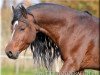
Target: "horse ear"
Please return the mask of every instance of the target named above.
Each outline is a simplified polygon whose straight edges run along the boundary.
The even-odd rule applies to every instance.
[[[21,12],[23,17],[27,18],[27,12],[24,6],[22,4],[21,7]]]
[[[12,7],[13,14],[15,11],[15,10],[13,6]]]

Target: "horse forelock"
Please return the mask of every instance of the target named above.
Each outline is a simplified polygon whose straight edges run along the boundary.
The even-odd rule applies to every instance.
[[[21,11],[21,7],[22,3],[18,4],[14,9],[12,22],[12,26],[14,22],[19,20],[20,19],[22,15]]]
[[[19,20],[22,15],[20,10],[18,9],[14,11],[17,11],[15,12],[14,12],[12,22],[12,26],[14,23],[14,22]]]
[[[19,20],[22,16],[22,10],[24,12],[23,8],[22,7],[22,3],[21,3],[17,5],[14,10],[16,12],[13,12],[13,13],[12,26],[14,23],[14,22]],[[29,12],[31,11],[26,9],[26,12],[31,15],[34,16]]]

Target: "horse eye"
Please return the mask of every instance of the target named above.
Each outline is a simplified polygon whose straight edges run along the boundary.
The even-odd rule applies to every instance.
[[[26,28],[21,28],[20,31],[24,31],[25,29]]]

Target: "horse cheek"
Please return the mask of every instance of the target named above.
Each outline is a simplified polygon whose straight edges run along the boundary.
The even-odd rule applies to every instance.
[[[25,36],[27,43],[29,43],[33,42],[34,38],[35,40],[35,36],[30,30],[27,34],[26,38]]]
[[[32,35],[30,41],[33,42],[35,40],[36,36],[36,34],[32,33]]]
[[[36,36],[36,31],[34,30],[35,31],[31,31],[30,35],[31,33],[31,42],[33,42],[35,40]]]

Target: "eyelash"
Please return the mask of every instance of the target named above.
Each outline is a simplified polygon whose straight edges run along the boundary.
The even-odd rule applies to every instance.
[[[20,31],[26,30],[25,29],[25,28],[21,28]]]

